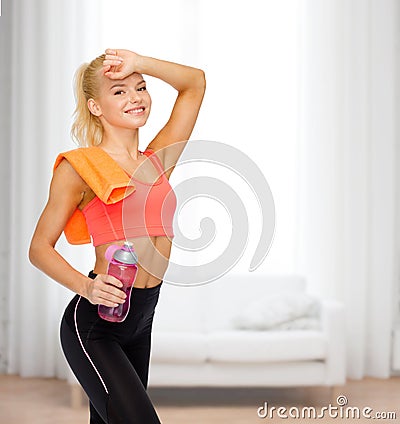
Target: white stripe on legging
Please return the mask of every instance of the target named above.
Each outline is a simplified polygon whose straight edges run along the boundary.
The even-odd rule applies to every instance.
[[[81,299],[80,295],[79,298],[76,304],[74,314],[74,318],[76,333],[82,348],[86,356],[96,372],[107,394],[109,394],[107,387],[99,372],[85,349],[80,336],[78,329],[76,314],[77,314],[77,308],[79,303]]]

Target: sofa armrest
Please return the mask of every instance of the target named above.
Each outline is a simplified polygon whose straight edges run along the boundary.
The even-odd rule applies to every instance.
[[[338,301],[332,300],[321,300],[321,320],[322,330],[327,338],[326,377],[326,381],[328,385],[341,385],[345,384],[346,376],[346,349],[345,326],[345,322],[344,305]]]

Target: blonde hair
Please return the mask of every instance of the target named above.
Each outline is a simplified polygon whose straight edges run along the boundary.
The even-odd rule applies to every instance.
[[[84,64],[79,67],[76,73],[74,82],[76,106],[74,113],[74,121],[71,130],[71,135],[78,143],[82,147],[96,146],[102,141],[103,133],[103,128],[99,118],[91,113],[86,102],[90,99],[96,99],[99,93],[99,73],[103,65],[103,61],[106,55],[101,55],[88,64]]]

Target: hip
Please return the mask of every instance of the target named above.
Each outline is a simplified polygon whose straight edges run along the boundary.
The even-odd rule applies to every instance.
[[[75,296],[66,307],[63,318],[73,331],[79,331],[83,340],[94,340],[108,338],[115,340],[121,343],[128,343],[132,339],[151,331],[153,319],[162,283],[156,286],[149,288],[141,288],[133,287],[131,294],[131,305],[126,319],[122,322],[110,322],[103,319],[98,315],[98,306],[91,303],[85,298],[78,295]],[[94,278],[96,274],[90,273],[89,277]]]

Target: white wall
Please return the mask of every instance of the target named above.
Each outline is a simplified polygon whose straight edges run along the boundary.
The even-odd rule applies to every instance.
[[[0,113],[0,126],[1,130],[0,153],[0,175],[3,191],[2,207],[0,209],[0,239],[2,242],[0,248],[0,282],[0,294],[0,373],[5,372],[6,366],[7,327],[8,317],[8,286],[4,283],[9,277],[8,269],[9,257],[8,241],[10,237],[9,225],[10,215],[10,211],[7,205],[9,204],[10,170],[9,154],[10,150],[10,121],[8,113]],[[3,4],[3,16],[0,16],[0,51],[8,57],[12,56],[7,34],[9,34],[11,29],[11,21],[7,19],[10,9],[7,4]],[[0,96],[6,104],[10,104],[11,98],[11,86],[7,83],[11,78],[11,68],[8,66],[0,66]]]
[[[203,68],[206,72],[207,89],[202,108],[191,139],[197,139],[217,141],[233,146],[248,155],[261,170],[270,185],[274,197],[277,219],[274,240],[267,258],[260,268],[260,272],[282,273],[295,271],[296,225],[298,167],[296,158],[298,146],[299,34],[299,0],[266,1],[250,0],[244,5],[240,0],[176,0],[165,2],[144,2],[138,7],[134,1],[118,0],[112,2],[103,1],[103,19],[102,42],[105,46],[130,48],[144,54]],[[148,124],[141,134],[141,144],[145,145],[158,129],[159,123],[166,121],[174,92],[162,83],[151,80],[149,90],[153,97],[153,109]],[[257,236],[260,232],[261,219],[257,204],[252,193],[243,189],[240,194],[245,200],[249,221],[249,243],[243,257],[237,265],[234,271],[247,271],[258,241]],[[211,205],[208,198],[202,203],[198,198],[197,211],[198,219],[192,222],[196,229],[201,217],[209,215],[220,223],[223,212],[218,204]],[[214,175],[225,181],[230,177],[221,170],[209,167],[202,170],[203,175]],[[229,237],[229,229],[219,227],[220,234],[225,231],[226,235],[221,242],[221,246]],[[203,252],[204,256],[210,258],[211,253]],[[213,244],[212,248],[219,250],[219,246]],[[231,187],[238,187],[231,181]]]

